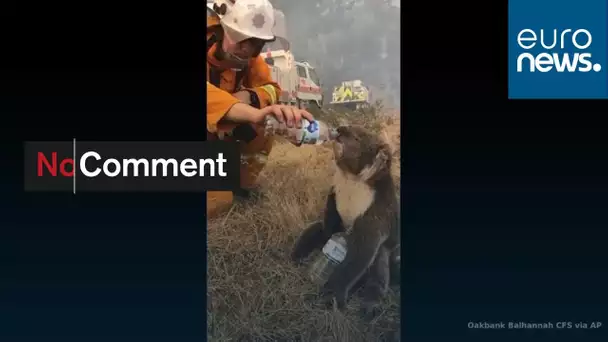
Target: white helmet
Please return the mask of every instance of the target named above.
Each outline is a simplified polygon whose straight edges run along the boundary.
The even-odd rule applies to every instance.
[[[238,42],[251,38],[256,38],[270,41],[276,39],[273,30],[275,22],[273,5],[267,0],[214,0],[214,9],[220,18],[220,22],[223,27],[234,40]]]

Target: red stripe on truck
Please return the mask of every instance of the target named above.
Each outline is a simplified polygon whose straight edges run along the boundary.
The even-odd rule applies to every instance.
[[[321,93],[321,89],[317,87],[299,86],[298,89],[298,91],[312,93],[318,94],[316,93]]]

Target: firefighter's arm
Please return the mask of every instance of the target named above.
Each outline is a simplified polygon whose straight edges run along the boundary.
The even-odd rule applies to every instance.
[[[246,88],[246,90],[253,92],[255,100],[251,104],[261,109],[270,105],[279,103],[278,102],[281,91],[280,85],[273,81],[270,70],[268,65],[261,56],[259,56],[253,60],[249,70],[248,81],[250,88]]]
[[[212,133],[220,131],[229,131],[236,127],[239,123],[252,122],[257,122],[261,116],[259,110],[251,106],[241,102],[231,94],[207,82],[207,130]]]

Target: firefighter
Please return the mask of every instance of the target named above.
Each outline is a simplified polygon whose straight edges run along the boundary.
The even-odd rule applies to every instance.
[[[265,165],[273,143],[272,137],[265,137],[263,121],[266,116],[272,115],[290,127],[299,127],[301,118],[313,120],[312,114],[296,107],[278,104],[278,100],[281,90],[278,84],[272,80],[269,67],[260,55],[263,45],[276,39],[273,33],[274,19],[274,9],[268,0],[215,0],[212,11],[207,14],[207,140],[216,140],[235,141],[239,144],[242,156],[241,165],[241,189],[235,193],[228,191],[208,191],[207,196],[207,214],[209,218],[231,206],[235,195],[241,197],[249,198],[254,190],[257,177]]]

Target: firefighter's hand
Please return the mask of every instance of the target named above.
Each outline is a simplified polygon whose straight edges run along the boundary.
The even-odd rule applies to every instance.
[[[269,115],[273,115],[279,122],[284,123],[290,128],[296,127],[301,129],[301,119],[303,118],[309,121],[313,121],[314,117],[310,113],[303,109],[300,109],[296,107],[287,105],[274,104],[261,109],[261,114],[264,118]]]

